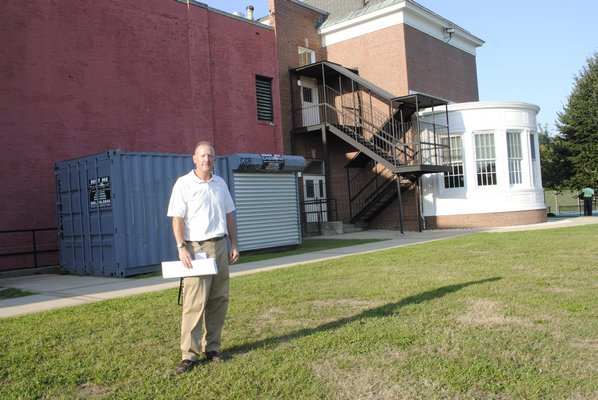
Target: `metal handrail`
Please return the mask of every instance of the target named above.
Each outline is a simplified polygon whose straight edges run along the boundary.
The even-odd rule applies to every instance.
[[[306,226],[308,223],[308,215],[317,215],[317,222],[313,222],[318,224],[318,231],[321,235],[321,225],[324,221],[324,213],[327,217],[331,217],[327,220],[333,220],[337,219],[337,208],[336,199],[327,198],[329,199],[300,200],[300,204],[302,233],[306,233]],[[313,211],[306,211],[306,205],[308,206],[312,205],[317,207],[317,209]]]
[[[396,166],[413,165],[448,165],[449,161],[443,161],[443,150],[448,146],[440,142],[439,136],[448,133],[448,126],[420,121],[416,124],[410,121],[402,122],[395,119],[396,109],[391,109],[387,112],[382,111],[366,100],[356,92],[341,92],[327,85],[318,85],[318,97],[322,101],[307,108],[300,107],[294,111],[300,112],[304,119],[295,118],[298,127],[310,126],[313,121],[330,124],[339,128],[353,139],[365,146],[370,148],[381,157]]]
[[[31,250],[24,251],[20,251],[4,253],[0,253],[0,257],[4,257],[22,255],[28,255],[32,254],[34,259],[34,268],[51,265],[53,264],[41,265],[38,264],[38,254],[56,252],[60,251],[57,245],[55,248],[43,249],[39,249],[36,234],[37,232],[52,231],[57,231],[57,228],[36,228],[34,229],[6,230],[0,231],[0,234],[6,234],[31,233]]]
[[[381,194],[384,190],[388,188],[388,185],[396,181],[397,175],[373,160],[371,160],[352,177],[348,177],[348,189],[350,214],[351,220],[362,211],[371,201]],[[346,173],[349,174],[349,168]]]

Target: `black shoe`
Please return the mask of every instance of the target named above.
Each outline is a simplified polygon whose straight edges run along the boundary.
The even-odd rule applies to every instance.
[[[222,354],[218,351],[210,351],[205,353],[207,360],[211,362],[219,362],[223,360],[223,358]]]
[[[177,375],[191,371],[197,364],[197,361],[190,360],[188,359],[184,359],[173,372],[172,375]]]

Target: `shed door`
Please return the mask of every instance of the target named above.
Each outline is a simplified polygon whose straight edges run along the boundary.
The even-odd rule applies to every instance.
[[[239,250],[243,251],[301,244],[299,212],[299,201],[296,177],[295,173],[248,173],[234,172],[234,197],[236,208],[238,243]]]

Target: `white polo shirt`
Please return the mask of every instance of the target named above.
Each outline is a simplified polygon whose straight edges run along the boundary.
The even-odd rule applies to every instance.
[[[220,177],[215,175],[208,181],[201,180],[192,169],[190,173],[178,178],[173,188],[168,208],[167,216],[184,218],[184,239],[190,241],[200,241],[223,236],[228,234],[227,227],[226,214],[235,211],[235,206],[225,181]]]

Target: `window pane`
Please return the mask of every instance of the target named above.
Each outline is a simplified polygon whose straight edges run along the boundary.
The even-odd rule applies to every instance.
[[[303,97],[303,101],[306,102],[313,103],[312,88],[306,87],[302,87]]]
[[[307,65],[315,62],[315,51],[313,50],[302,47],[298,47],[298,65],[301,66]]]
[[[306,191],[306,197],[310,199],[316,198],[315,197],[315,184],[314,180],[310,179],[306,180],[305,179]]]
[[[444,173],[444,184],[445,188],[453,188],[464,187],[464,177],[462,153],[462,140],[461,136],[450,136],[450,152],[446,147],[442,150],[446,153],[443,156],[445,160],[450,160],[451,166],[451,171]],[[449,137],[440,137],[441,144],[445,146],[449,144]],[[451,155],[447,155],[448,152]]]
[[[477,180],[479,186],[497,185],[495,152],[494,139],[494,133],[479,133],[475,135]]]
[[[509,182],[513,185],[522,183],[522,170],[521,172],[522,154],[521,145],[520,132],[507,132],[507,149],[508,153],[509,175]]]

